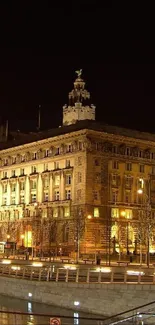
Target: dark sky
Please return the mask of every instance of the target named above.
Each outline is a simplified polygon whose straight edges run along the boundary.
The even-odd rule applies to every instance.
[[[111,4],[103,7],[97,1],[62,1],[68,4],[63,6],[57,1],[44,1],[40,7],[36,1],[33,7],[29,1],[14,2],[10,5],[0,5],[0,31],[1,35],[0,42],[0,116],[4,119],[8,117],[10,128],[24,131],[35,130],[38,104],[42,104],[42,128],[50,128],[60,126],[62,118],[62,106],[68,102],[68,93],[72,88],[76,69],[82,68],[87,89],[91,92],[91,101],[96,107],[96,119],[105,123],[148,131],[155,132],[155,125],[153,116],[155,104],[155,94],[154,39],[151,35],[149,28],[153,30],[141,14],[140,7],[137,12],[132,8],[118,7]]]

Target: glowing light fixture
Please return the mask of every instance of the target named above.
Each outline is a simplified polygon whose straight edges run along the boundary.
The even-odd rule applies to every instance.
[[[97,268],[96,269],[97,272],[110,273],[111,271],[111,269],[109,268],[104,267],[102,268],[99,267]]]
[[[127,212],[123,210],[122,212],[121,210],[121,216],[125,217],[126,213]]]
[[[42,267],[44,265],[42,263],[38,262],[34,262],[33,261],[32,266],[37,267]]]
[[[2,260],[2,264],[11,264],[11,261],[9,260]]]
[[[141,271],[128,270],[127,273],[129,275],[138,275],[136,276],[141,275],[145,275],[145,273]]]

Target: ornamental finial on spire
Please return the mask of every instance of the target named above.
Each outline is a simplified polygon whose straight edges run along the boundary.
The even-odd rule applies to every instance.
[[[78,70],[76,70],[75,73],[77,74],[78,78],[80,78],[82,74],[82,69]]]

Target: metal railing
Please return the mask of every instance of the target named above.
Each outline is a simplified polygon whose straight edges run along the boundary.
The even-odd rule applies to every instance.
[[[101,267],[84,268],[80,267],[65,265],[60,267],[55,265],[47,266],[42,267],[42,263],[37,262],[30,265],[22,265],[0,264],[0,276],[12,277],[17,278],[30,280],[43,281],[64,282],[81,283],[85,284],[90,283],[126,283],[145,284],[143,283],[151,284],[155,284],[155,274],[154,269],[150,269],[145,271],[137,270],[131,270],[124,267],[119,268]]]

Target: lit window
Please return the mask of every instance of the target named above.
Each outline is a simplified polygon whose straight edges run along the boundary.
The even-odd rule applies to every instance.
[[[112,208],[111,211],[111,217],[114,218],[119,218],[119,209],[116,208]]]
[[[11,187],[11,191],[14,192],[16,191],[16,184],[14,182]]]
[[[65,207],[64,210],[64,215],[65,217],[69,217],[70,215],[70,208],[69,207]]]
[[[31,173],[36,173],[37,172],[37,168],[34,164],[31,168]]]
[[[66,185],[71,185],[71,176],[72,175],[68,174],[66,176]]]
[[[24,168],[21,168],[20,171],[20,175],[24,175]]]
[[[138,187],[139,189],[143,189],[144,187],[144,180],[141,178],[139,178],[138,183]]]
[[[94,217],[99,217],[99,208],[95,207],[94,210]]]
[[[58,147],[57,146],[55,154],[58,155],[60,154],[60,148]]]
[[[12,170],[11,173],[11,177],[15,177],[15,170]]]
[[[35,151],[32,155],[32,159],[34,159],[34,161],[37,157],[37,153]]]
[[[71,198],[71,190],[67,190],[65,191],[66,195],[66,200],[70,200]]]
[[[55,200],[58,201],[60,197],[59,191],[55,191]]]
[[[66,167],[70,167],[70,160],[66,160]]]
[[[58,217],[58,208],[53,208],[53,216],[54,218]]]
[[[32,180],[31,187],[31,189],[36,189],[37,188],[37,184],[36,180]]]
[[[44,164],[44,171],[48,171],[48,164],[46,164],[48,163]]]
[[[54,182],[55,186],[59,186],[60,184],[60,175],[55,175],[55,177]]]
[[[57,169],[59,169],[59,162],[54,162],[54,167],[55,171]]]
[[[45,178],[44,183],[44,187],[47,188],[49,187],[49,179],[47,178]]]
[[[4,184],[3,187],[3,193],[7,193],[7,184]]]
[[[132,210],[131,209],[127,209],[125,210],[126,214],[126,218],[128,219],[132,219]]]
[[[3,178],[7,178],[7,172],[5,170],[3,173]]]

